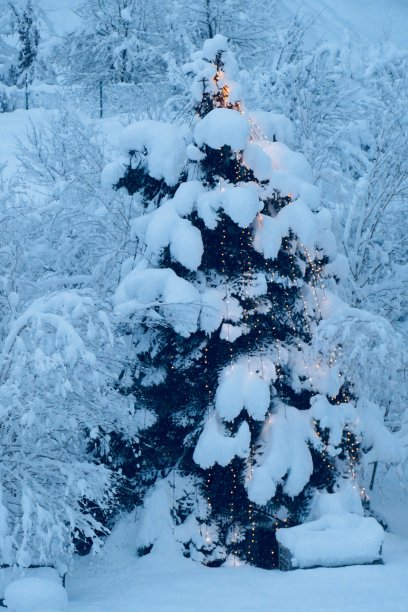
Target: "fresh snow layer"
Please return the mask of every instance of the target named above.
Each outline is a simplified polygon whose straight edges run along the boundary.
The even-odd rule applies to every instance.
[[[138,314],[142,316],[150,316],[155,319],[162,319],[172,326],[174,330],[182,336],[187,337],[197,330],[198,319],[200,311],[200,295],[197,289],[189,282],[177,276],[173,270],[168,268],[162,269],[133,270],[121,282],[114,295],[114,302],[119,312],[125,315]]]

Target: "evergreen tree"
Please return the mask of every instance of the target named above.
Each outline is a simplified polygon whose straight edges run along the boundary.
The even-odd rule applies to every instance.
[[[37,60],[40,37],[39,30],[37,26],[31,0],[28,0],[24,10],[20,12],[11,4],[10,5],[14,13],[16,21],[16,30],[18,34],[19,41],[18,64],[10,68],[10,72],[9,79],[15,78],[17,85],[22,86],[26,83],[31,83],[34,77],[35,67]]]
[[[360,450],[355,406],[348,384],[341,372],[338,359],[340,347],[332,347],[328,354],[318,353],[313,342],[322,319],[335,308],[336,300],[328,289],[335,284],[336,256],[328,212],[320,206],[317,188],[310,184],[310,169],[304,158],[276,140],[288,124],[274,114],[272,123],[261,129],[241,104],[236,62],[222,35],[207,41],[185,70],[192,76],[195,117],[192,129],[146,121],[128,127],[123,141],[133,160],[116,186],[126,188],[144,202],[146,213],[133,223],[133,232],[140,245],[139,263],[124,277],[115,294],[116,307],[128,322],[128,333],[134,335],[137,358],[129,387],[136,396],[139,406],[156,415],[156,422],[139,441],[144,447],[140,461],[144,490],[156,483],[153,493],[145,502],[146,513],[162,501],[163,481],[173,488],[170,514],[185,554],[212,566],[240,559],[268,569],[277,565],[276,528],[300,524],[307,516],[315,491],[333,492],[347,480],[355,480]]]

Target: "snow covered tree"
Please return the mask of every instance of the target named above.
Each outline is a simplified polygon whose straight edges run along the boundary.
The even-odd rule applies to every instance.
[[[72,83],[78,83],[92,87],[101,83],[137,83],[154,80],[159,72],[163,73],[165,64],[163,57],[164,49],[158,29],[163,20],[163,14],[160,8],[160,3],[143,0],[87,0],[78,9],[78,15],[83,21],[83,26],[68,36],[59,51],[61,65],[67,70],[67,80]]]
[[[345,263],[336,253],[329,212],[320,206],[319,190],[311,183],[311,170],[303,156],[290,150],[283,141],[290,139],[290,124],[284,117],[267,113],[250,115],[242,105],[237,66],[224,37],[219,34],[206,42],[184,71],[191,76],[195,115],[192,128],[149,121],[129,125],[122,138],[123,150],[131,153],[131,162],[124,173],[118,165],[108,168],[113,182],[145,205],[145,214],[134,220],[131,229],[139,247],[137,263],[130,262],[114,297],[117,310],[134,342],[137,359],[127,378],[140,406],[156,414],[156,421],[140,439],[144,449],[141,464],[146,490],[155,485],[146,499],[140,545],[146,550],[154,543],[158,509],[169,500],[166,524],[173,521],[176,538],[183,543],[184,553],[211,566],[240,559],[268,569],[277,565],[276,529],[305,521],[315,492],[340,490],[348,481],[356,488],[360,446],[365,444],[352,391],[340,368],[341,346],[314,343],[322,321],[330,329],[330,319],[345,306],[330,292]]]
[[[18,61],[17,65],[11,68],[11,73],[15,74],[17,85],[22,86],[27,83],[31,83],[34,77],[37,60],[40,36],[32,4],[30,0],[28,1],[24,9],[18,9],[10,2],[10,6],[14,14],[15,22],[15,28],[18,35],[19,42]]]

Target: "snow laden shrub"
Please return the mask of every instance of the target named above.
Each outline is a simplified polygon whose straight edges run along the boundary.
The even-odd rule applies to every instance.
[[[171,523],[185,554],[210,565],[243,560],[268,569],[277,565],[276,528],[300,524],[307,516],[315,491],[334,492],[345,480],[351,482],[358,496],[361,449],[368,446],[351,380],[346,378],[339,343],[315,343],[321,327],[337,326],[336,314],[345,307],[333,294],[337,279],[344,273],[345,261],[337,255],[329,211],[321,206],[318,188],[312,184],[312,170],[302,155],[289,149],[291,130],[287,120],[279,115],[264,114],[265,132],[257,122],[257,115],[247,111],[241,101],[237,64],[223,35],[208,40],[184,70],[190,76],[195,117],[191,128],[145,121],[128,126],[122,135],[122,145],[132,158],[116,184],[144,204],[145,213],[132,222],[132,233],[140,253],[136,261],[129,261],[114,296],[116,311],[134,342],[135,365],[128,374],[139,407],[155,413],[156,421],[141,441],[145,449],[140,461],[147,493],[144,508],[140,548],[145,552],[168,535]],[[384,430],[381,417],[375,423],[376,432]]]
[[[139,429],[149,424],[149,415],[138,413],[131,393],[123,394],[117,388],[118,379],[127,359],[127,347],[121,338],[115,339],[115,321],[109,299],[110,287],[116,286],[122,260],[134,255],[134,244],[129,252],[129,219],[136,213],[128,195],[110,192],[106,198],[99,184],[104,152],[91,130],[68,112],[52,113],[42,128],[31,126],[26,144],[20,148],[18,177],[12,182],[0,183],[1,269],[0,306],[1,310],[0,405],[2,512],[0,547],[3,563],[23,565],[67,562],[75,549],[84,552],[94,543],[94,550],[110,526],[129,484],[121,470],[120,453],[130,453],[134,461],[138,451],[135,447]]]
[[[107,364],[103,363],[102,354],[109,349],[113,341],[107,313],[99,308],[95,298],[83,291],[63,291],[36,300],[10,324],[10,331],[4,342],[0,365],[1,445],[1,535],[0,544],[3,563],[25,565],[66,562],[73,550],[73,535],[95,543],[106,530],[107,517],[112,515],[115,504],[115,487],[119,484],[112,470],[93,461],[88,451],[102,431],[122,431],[134,436],[138,429],[133,407],[129,400],[117,394]]]

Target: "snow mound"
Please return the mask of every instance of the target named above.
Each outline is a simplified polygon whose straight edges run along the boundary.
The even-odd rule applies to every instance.
[[[68,597],[65,589],[61,584],[57,584],[54,580],[38,577],[27,577],[15,581],[6,587],[5,594],[5,601],[10,612],[64,612],[68,607]]]
[[[122,178],[124,173],[124,169],[122,164],[115,162],[111,162],[104,167],[101,174],[101,184],[102,188],[106,189],[110,189],[119,182],[120,178]]]
[[[228,146],[237,151],[245,148],[249,135],[249,124],[247,119],[237,111],[225,108],[216,108],[208,113],[203,119],[196,124],[194,131],[194,139],[197,145],[201,147],[205,144],[214,149],[219,149],[224,146]]]
[[[353,403],[343,403],[336,405],[330,404],[326,397],[321,395],[317,395],[311,398],[311,414],[313,418],[319,422],[321,429],[327,429],[329,432],[329,444],[336,446],[341,443],[343,433],[346,427],[351,425],[356,422],[357,417],[354,405]]]
[[[370,517],[365,518],[349,512],[343,512],[335,508],[335,510],[325,514],[318,519],[295,527],[277,530],[277,541],[291,552],[292,568],[308,568],[318,566],[331,567],[372,563],[381,560],[381,550],[384,538],[384,530],[374,518]]]
[[[158,255],[168,246],[172,257],[190,271],[196,270],[200,265],[203,252],[203,244],[200,230],[192,225],[190,221],[181,217],[178,211],[184,204],[180,194],[179,197],[166,201],[152,213],[136,218],[132,224],[132,235],[137,238],[147,246],[146,258],[151,253]]]
[[[263,254],[265,258],[275,259],[278,254],[283,238],[289,235],[290,229],[296,235],[312,260],[316,257],[316,246],[330,247],[325,249],[326,253],[330,256],[333,250],[334,240],[333,234],[327,226],[327,220],[326,216],[313,213],[304,201],[299,199],[282,208],[274,218],[264,214],[257,216],[254,241],[254,246],[257,251]]]

